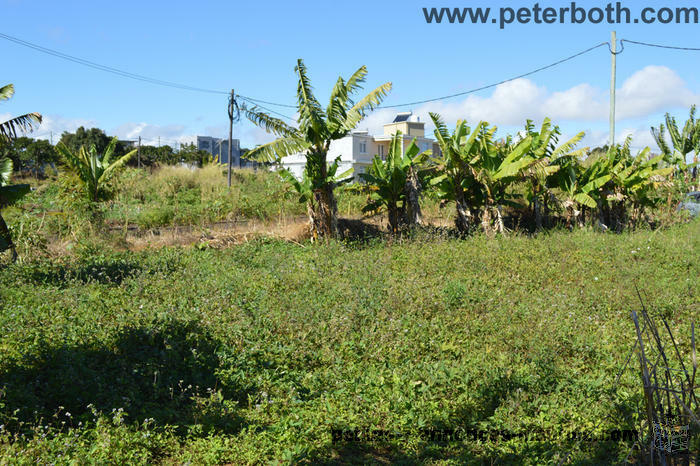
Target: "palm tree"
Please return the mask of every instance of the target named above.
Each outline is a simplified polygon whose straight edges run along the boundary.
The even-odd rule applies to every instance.
[[[30,191],[29,185],[8,185],[12,169],[12,161],[8,158],[0,158],[0,209],[10,205],[18,200]],[[17,137],[18,131],[23,132],[31,131],[36,124],[40,124],[42,120],[42,116],[38,113],[28,113],[5,121],[0,124],[0,142],[4,141],[8,141]],[[12,258],[14,262],[17,258],[17,254],[8,227],[1,214],[0,216],[0,252],[9,249],[12,251]],[[10,99],[14,94],[14,88],[13,84],[8,84],[0,88],[0,101],[4,101]]]
[[[298,77],[297,96],[298,127],[294,127],[255,108],[242,110],[253,123],[278,136],[276,140],[253,149],[247,153],[247,158],[261,162],[278,162],[283,158],[300,152],[306,157],[305,172],[311,193],[308,199],[308,208],[313,238],[323,237],[328,238],[337,236],[337,209],[334,193],[336,182],[330,174],[327,157],[331,142],[342,138],[350,133],[365,116],[368,110],[372,110],[378,106],[391,89],[391,83],[385,83],[355,103],[351,98],[352,94],[361,88],[367,73],[366,67],[362,66],[346,80],[339,77],[331,92],[329,103],[325,111],[313,94],[306,67],[300,58],[295,69]]]
[[[41,123],[43,117],[38,113],[29,113],[8,120],[4,122],[0,123],[0,140],[7,140],[16,138],[18,131],[24,132],[31,131],[35,124]],[[13,84],[8,84],[0,88],[0,101],[4,101],[10,99],[14,94],[14,88]]]
[[[417,185],[417,167],[427,159],[429,152],[421,152],[416,144],[414,139],[402,154],[402,146],[403,134],[399,131],[393,136],[385,161],[375,154],[368,172],[359,175],[362,180],[366,182],[372,190],[369,204],[362,210],[366,212],[377,211],[383,208],[387,208],[389,225],[392,233],[397,233],[401,223],[411,226],[418,222],[419,214],[418,193],[414,191],[414,185]]]
[[[7,156],[0,159],[0,209],[8,206],[16,202],[30,191],[30,186],[26,184],[16,185],[9,185],[10,178],[12,171],[12,162]],[[12,257],[13,263],[17,258],[17,254],[8,226],[0,213],[0,252],[10,249],[12,253]]]
[[[77,155],[72,153],[61,141],[56,146],[57,151],[63,156],[68,166],[78,178],[86,196],[90,203],[98,202],[106,197],[105,186],[114,175],[119,167],[124,166],[133,155],[136,154],[137,150],[133,150],[116,160],[112,162],[111,159],[117,143],[117,139],[115,136],[110,142],[102,156],[99,155],[93,144],[88,151],[83,145],[79,150]]]

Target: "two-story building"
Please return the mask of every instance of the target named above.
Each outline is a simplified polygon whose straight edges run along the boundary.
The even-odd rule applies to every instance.
[[[355,130],[343,138],[333,141],[330,146],[327,159],[329,163],[340,155],[340,160],[338,173],[342,173],[350,168],[354,168],[353,175],[357,180],[359,174],[365,173],[375,154],[384,159],[388,151],[392,137],[400,130],[402,134],[402,153],[414,138],[421,151],[432,150],[436,156],[439,152],[439,147],[434,139],[425,137],[425,123],[420,121],[419,117],[410,112],[398,113],[392,122],[384,125],[383,135],[378,136],[370,135],[368,131]],[[296,178],[301,178],[305,167],[305,157],[302,152],[282,159],[280,165],[289,170]]]

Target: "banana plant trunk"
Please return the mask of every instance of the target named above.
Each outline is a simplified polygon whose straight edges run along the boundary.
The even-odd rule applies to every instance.
[[[333,238],[337,236],[338,229],[337,212],[337,205],[333,191],[333,184],[327,183],[324,187],[313,191],[313,197],[308,207],[308,211],[311,225],[312,235],[314,239],[322,238],[327,239]]]
[[[484,232],[488,237],[492,237],[494,233],[492,223],[492,205],[488,204],[484,206],[481,218],[481,225]]]
[[[542,212],[539,200],[539,197],[536,196],[533,203],[535,218],[535,226],[537,230],[541,230],[542,228]]]
[[[505,228],[502,214],[501,207],[496,205],[494,209],[496,218],[495,225],[496,232],[500,234],[505,234]]]
[[[12,240],[10,232],[8,227],[1,214],[0,215],[0,239],[4,240],[7,245],[7,249],[10,249],[12,256],[12,261],[15,262],[18,258],[15,246]]]
[[[396,203],[394,202],[390,202],[387,207],[388,212],[388,216],[389,226],[392,234],[396,234],[399,230],[399,224],[401,220],[401,213]]]
[[[407,225],[411,226],[423,224],[422,215],[419,201],[421,186],[417,175],[413,167],[410,167],[406,181],[405,190],[405,221]]]

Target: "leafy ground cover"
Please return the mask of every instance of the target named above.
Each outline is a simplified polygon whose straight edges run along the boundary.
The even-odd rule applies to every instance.
[[[686,345],[690,322],[700,316],[700,221],[667,229],[618,234],[552,231],[529,237],[410,240],[388,242],[333,242],[312,247],[262,238],[230,249],[167,248],[137,252],[92,251],[59,260],[24,261],[0,272],[0,463],[130,463],[197,464],[281,462],[481,464],[492,460],[513,464],[553,464],[570,448],[574,464],[612,463],[625,457],[631,442],[616,441],[575,443],[559,437],[567,433],[634,429],[641,393],[635,365],[624,373],[617,388],[612,385],[635,339],[629,312],[639,306],[634,286],[638,283],[648,308],[665,316]],[[533,435],[532,439],[429,441],[419,431],[426,428],[494,430]],[[387,441],[333,442],[331,429],[385,429],[402,434]]]

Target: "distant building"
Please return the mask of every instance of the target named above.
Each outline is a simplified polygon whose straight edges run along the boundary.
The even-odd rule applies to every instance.
[[[209,152],[212,156],[216,158],[218,157],[219,163],[228,165],[228,138],[218,138],[207,136],[197,136],[197,149]],[[256,168],[258,164],[241,157],[240,139],[233,139],[232,150],[232,165],[237,168]]]
[[[402,134],[402,153],[415,138],[420,151],[432,150],[434,155],[439,155],[439,147],[435,140],[425,137],[425,123],[420,121],[419,117],[409,112],[397,114],[393,121],[384,125],[384,133],[380,136],[370,135],[368,131],[354,131],[343,138],[333,141],[330,146],[327,159],[329,163],[340,155],[338,174],[353,168],[354,179],[359,179],[359,174],[365,173],[375,154],[384,159],[388,151],[392,137],[400,130]],[[303,175],[306,159],[302,152],[282,159],[281,166],[288,169],[296,177],[300,179]]]

